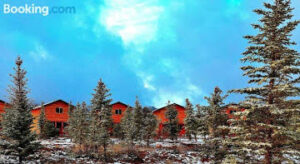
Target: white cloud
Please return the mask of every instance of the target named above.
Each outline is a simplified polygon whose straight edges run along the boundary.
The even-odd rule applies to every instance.
[[[177,89],[171,91],[163,88],[159,89],[156,95],[153,97],[152,102],[154,106],[159,108],[160,107],[165,106],[169,100],[173,103],[176,103],[181,105],[185,105],[185,99],[188,98],[192,101],[195,101],[199,96],[203,96],[203,92],[196,86],[188,82],[186,82],[181,85],[176,87]]]
[[[123,42],[126,46],[132,44],[137,45],[141,44],[145,44],[155,40],[157,34],[159,17],[165,9],[163,7],[158,5],[158,0],[119,0],[113,1],[109,0],[105,0],[105,6],[101,8],[100,18],[99,19],[100,23],[104,25],[108,31],[122,38]]]
[[[156,87],[152,84],[151,84],[153,81],[154,76],[152,75],[147,75],[144,73],[140,73],[137,75],[141,78],[139,79],[142,79],[144,88],[149,90],[151,91],[155,91],[156,89]]]
[[[51,58],[50,54],[48,52],[45,48],[45,47],[38,43],[36,43],[34,47],[34,50],[30,51],[29,54],[36,62],[42,61],[43,60],[47,60]]]

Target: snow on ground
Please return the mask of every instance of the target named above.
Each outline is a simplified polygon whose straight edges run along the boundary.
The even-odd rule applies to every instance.
[[[168,162],[175,163],[201,163],[201,158],[200,160],[199,155],[196,151],[190,150],[189,151],[186,145],[194,145],[201,144],[202,140],[198,139],[197,142],[193,140],[189,141],[188,139],[181,138],[176,142],[166,139],[162,141],[157,140],[155,141],[151,141],[150,147],[146,147],[146,142],[136,142],[136,157],[132,157],[124,151],[119,154],[115,153],[112,153],[112,163],[118,164],[119,163],[134,163],[137,157],[140,162],[151,163],[164,163]],[[70,152],[74,144],[69,138],[64,138],[61,137],[44,140],[39,140],[43,148],[38,152],[33,155],[29,156],[25,163],[33,164],[38,163],[88,163],[92,164],[97,163],[104,163],[100,161],[95,159],[89,159],[88,157],[80,156],[81,155],[76,156]],[[17,157],[6,155],[0,155],[0,163],[17,163]],[[122,145],[124,142],[118,139],[113,138],[111,142],[115,145]],[[180,146],[182,150],[177,150]]]

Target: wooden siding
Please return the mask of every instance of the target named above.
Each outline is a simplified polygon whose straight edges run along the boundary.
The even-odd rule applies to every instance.
[[[128,106],[120,102],[119,102],[112,104],[112,115],[113,123],[116,124],[121,122],[122,117],[123,117]],[[116,110],[117,110],[119,109],[121,110],[121,114],[116,114]]]
[[[69,114],[69,104],[63,101],[59,100],[52,103],[45,105],[45,113],[46,119],[50,121],[55,123],[56,122],[67,123],[67,122],[69,118],[68,112]],[[37,133],[39,133],[38,122],[41,111],[41,107],[37,107],[39,108],[34,108],[31,112],[34,118],[33,123],[33,130]],[[58,113],[56,112],[56,108],[61,108],[63,109],[62,113]],[[64,133],[64,128],[63,126],[60,130],[60,134]]]
[[[164,107],[156,110],[153,113],[156,117],[159,123],[158,130],[157,134],[158,133],[160,136],[162,133],[163,128],[164,124],[169,120],[165,117],[165,113],[167,110],[167,106]],[[177,117],[178,119],[179,125],[182,127],[179,133],[180,135],[184,135],[185,134],[184,121],[184,120],[186,116],[185,109],[184,107],[177,104],[172,104],[170,105],[174,106],[178,113]]]

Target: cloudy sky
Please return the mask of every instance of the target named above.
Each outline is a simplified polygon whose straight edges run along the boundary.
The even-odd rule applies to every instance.
[[[184,105],[184,99],[189,98],[194,104],[205,104],[204,96],[208,96],[217,85],[225,92],[234,88],[247,87],[247,77],[242,77],[240,58],[248,42],[242,38],[246,34],[256,34],[249,24],[257,22],[259,17],[251,11],[262,6],[262,0],[106,0],[96,1],[92,0],[61,0],[57,1],[49,0],[15,0],[1,0],[0,8],[0,99],[7,100],[7,87],[10,83],[9,73],[13,73],[14,60],[18,54],[24,59],[24,66],[28,73],[30,96],[36,103],[58,99],[75,102],[82,101],[89,101],[99,78],[103,80],[111,90],[113,101],[122,101],[128,104],[133,104],[136,96],[138,96],[143,105],[152,105],[156,107],[160,107],[166,104],[168,100]],[[60,6],[74,6],[77,14],[52,14],[48,16],[29,14],[3,14],[3,7],[4,3],[12,5],[21,5],[35,3],[35,5]],[[300,19],[300,0],[292,0],[295,18]],[[243,98],[237,95],[230,95],[226,102],[238,102]],[[294,33],[293,39],[300,45],[300,26]],[[300,52],[299,45],[295,47]]]

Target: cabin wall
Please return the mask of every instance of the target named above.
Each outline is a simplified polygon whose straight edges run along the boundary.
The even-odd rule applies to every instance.
[[[153,112],[153,113],[156,117],[159,123],[159,125],[157,131],[158,136],[162,136],[164,126],[164,125],[168,120],[165,116],[165,111],[166,113],[167,109],[166,107],[159,110]],[[181,136],[185,134],[184,122],[185,116],[186,118],[185,108],[184,108],[180,106],[176,105],[175,108],[177,110],[178,114],[177,116],[179,124],[181,127],[181,131],[180,129],[179,135]],[[167,137],[165,136],[163,136],[163,137]]]
[[[68,112],[69,114],[69,105],[63,102],[56,102],[45,106],[45,113],[46,119],[52,122],[60,122],[65,123],[68,121],[69,117]],[[31,111],[33,117],[34,117],[32,129],[34,131],[38,134],[40,133],[38,125],[38,122],[41,111],[41,108],[38,108]],[[63,112],[61,113],[56,113],[56,108],[58,108],[58,107],[63,109]],[[64,129],[63,127],[60,132],[61,133],[63,133]]]
[[[112,107],[112,115],[113,123],[116,123],[114,124],[120,123],[122,118],[124,115],[127,108],[127,105],[122,104],[118,103],[117,104],[113,104]],[[116,114],[116,110],[119,109],[121,109],[122,113],[121,111],[121,114]]]

